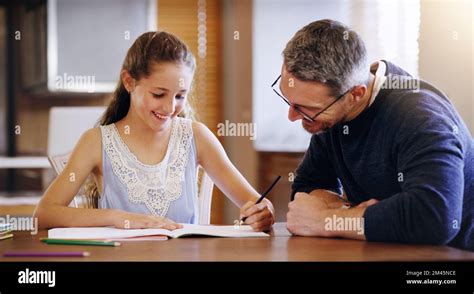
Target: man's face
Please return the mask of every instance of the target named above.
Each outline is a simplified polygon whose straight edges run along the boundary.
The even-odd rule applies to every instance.
[[[296,106],[306,114],[312,117],[332,103],[337,98],[330,94],[330,88],[321,83],[311,81],[301,81],[294,77],[291,73],[287,72],[284,65],[282,71],[280,85],[280,90],[284,97],[286,97],[292,105]],[[288,117],[290,121],[302,120],[302,125],[305,130],[312,134],[322,133],[328,130],[338,123],[344,120],[347,110],[343,101],[338,101],[315,118],[313,122],[307,120],[292,107],[289,108]]]

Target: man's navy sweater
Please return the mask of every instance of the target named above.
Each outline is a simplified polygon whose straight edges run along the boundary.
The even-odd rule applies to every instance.
[[[364,214],[364,230],[367,241],[444,244],[474,251],[474,141],[468,129],[451,103],[443,93],[427,82],[419,81],[419,90],[389,88],[388,79],[399,76],[407,81],[414,78],[394,64],[386,62],[387,69],[385,74],[388,78],[372,105],[353,120],[338,125],[325,133],[312,136],[310,146],[297,170],[291,193],[310,192],[315,189],[327,189],[341,193],[341,183],[350,203],[357,204],[375,197],[380,202],[367,208]]]

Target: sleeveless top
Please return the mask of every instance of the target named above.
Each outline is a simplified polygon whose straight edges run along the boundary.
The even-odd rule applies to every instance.
[[[98,202],[98,207],[123,210],[135,213],[149,214],[166,217],[178,223],[197,223],[198,218],[197,177],[197,156],[191,120],[178,117],[172,119],[171,133],[166,153],[162,161],[154,165],[145,164],[139,161],[122,139],[114,123],[100,127],[102,139],[103,177],[103,190]]]

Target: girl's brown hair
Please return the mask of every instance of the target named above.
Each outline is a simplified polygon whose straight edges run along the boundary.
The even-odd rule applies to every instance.
[[[170,33],[156,31],[158,32],[147,32],[138,37],[129,49],[127,53],[121,69],[128,71],[132,78],[138,81],[143,78],[147,78],[151,73],[152,65],[169,62],[173,63],[184,64],[194,71],[196,66],[194,57],[186,44],[177,37]],[[102,125],[108,125],[119,121],[127,115],[130,107],[130,94],[126,89],[120,77],[118,83],[105,112],[97,124]],[[90,176],[84,185],[86,200],[85,206],[91,208],[97,208],[99,195],[97,185]],[[193,117],[192,109],[187,98],[185,107],[180,116]]]

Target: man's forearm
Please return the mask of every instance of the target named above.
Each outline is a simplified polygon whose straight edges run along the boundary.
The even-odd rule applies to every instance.
[[[334,237],[340,237],[354,239],[365,240],[364,212],[367,206],[374,204],[378,201],[374,199],[358,204],[358,206],[351,208],[347,208],[347,203],[337,194],[326,190],[319,189],[311,191],[311,194],[302,192],[296,193],[294,201],[289,203],[289,210],[287,214],[287,227],[290,232],[296,235],[305,236]]]
[[[331,208],[339,208],[343,206],[344,205],[350,205],[350,203],[340,195],[334,192],[329,190],[319,189],[315,189],[309,193],[309,195],[317,197],[325,201],[326,204]],[[320,192],[324,192],[325,193],[320,193]]]

